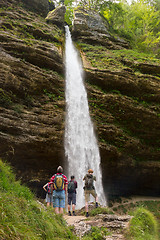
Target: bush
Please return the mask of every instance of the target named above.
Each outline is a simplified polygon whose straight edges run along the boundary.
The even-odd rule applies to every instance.
[[[130,224],[129,231],[129,235],[130,239],[139,240],[154,240],[158,239],[157,234],[158,236],[158,231],[157,222],[153,214],[147,210],[143,208],[138,208],[135,213],[133,218],[131,219]]]
[[[108,236],[112,233],[110,232],[105,228],[93,227],[92,225],[91,231],[83,237],[83,240],[104,240],[107,238],[104,236]]]

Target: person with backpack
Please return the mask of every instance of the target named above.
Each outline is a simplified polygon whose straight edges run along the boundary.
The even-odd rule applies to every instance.
[[[63,173],[63,169],[60,165],[57,169],[57,173],[52,176],[51,179],[51,190],[53,193],[53,206],[55,209],[55,213],[58,214],[63,214],[63,210],[65,207],[65,194],[67,194],[68,185],[68,181],[66,176]]]
[[[93,175],[93,171],[94,170],[90,169],[88,170],[88,174],[85,175],[83,179],[83,181],[85,181],[84,191],[85,195],[85,205],[86,217],[90,216],[89,215],[88,210],[88,203],[90,199],[90,194],[95,198],[96,204],[96,209],[98,206],[98,197],[96,193],[94,185],[94,181],[96,181],[96,177],[94,176]]]
[[[73,216],[76,216],[75,211],[76,199],[76,195],[77,181],[75,181],[75,177],[73,176],[71,176],[71,179],[68,183],[68,215],[71,216],[73,214]],[[72,206],[72,214],[71,213],[71,204]]]
[[[51,192],[51,182],[50,182],[46,183],[43,187],[43,188],[46,192],[46,199],[45,200],[47,204],[47,207],[51,206],[52,208],[53,206],[53,194]],[[51,179],[49,180],[51,181]]]

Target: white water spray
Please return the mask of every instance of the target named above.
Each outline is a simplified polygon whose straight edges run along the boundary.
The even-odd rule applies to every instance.
[[[98,200],[102,205],[106,205],[106,201],[103,189],[102,182],[102,175],[100,165],[100,159],[99,150],[94,132],[93,125],[90,118],[89,111],[87,96],[83,81],[83,72],[81,63],[76,50],[73,45],[70,32],[68,26],[66,26],[66,38],[65,53],[66,75],[66,88],[65,92],[66,100],[66,114],[65,137],[65,153],[68,163],[68,176],[74,175],[76,180],[78,184],[77,195],[77,208],[84,206],[84,194],[83,185],[84,187],[83,178],[89,168],[92,168],[96,177],[95,187],[98,195]]]

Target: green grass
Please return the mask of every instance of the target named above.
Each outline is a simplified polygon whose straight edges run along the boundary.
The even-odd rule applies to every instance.
[[[78,48],[80,48],[85,54],[87,58],[93,67],[100,69],[98,70],[108,69],[106,70],[116,71],[125,68],[126,70],[127,66],[123,64],[124,59],[125,60],[129,61],[133,64],[134,62],[134,68],[137,66],[135,65],[140,63],[155,64],[160,64],[160,60],[154,56],[156,55],[139,52],[136,50],[125,49],[121,50],[110,50],[103,46],[92,45],[84,43],[78,42]]]
[[[84,235],[83,240],[102,240],[106,239],[105,236],[107,236],[111,235],[111,232],[107,230],[107,228],[100,227],[102,228],[95,227],[91,227],[91,230],[88,234]]]
[[[156,222],[156,229],[158,226],[158,238],[154,238],[154,234],[153,236],[147,240],[154,239],[152,240],[160,239],[160,201],[156,200],[150,200],[142,201],[130,202],[131,199],[126,199],[122,201],[122,199],[120,202],[116,200],[116,202],[110,202],[110,206],[112,211],[114,211],[115,214],[121,214],[119,215],[127,214],[133,216],[134,216],[137,211],[137,209],[144,209],[148,212],[153,216],[154,214],[154,219]],[[119,205],[115,207],[114,208],[114,204],[118,205],[116,204],[119,203]],[[139,240],[143,239],[144,238],[141,238],[137,240]],[[138,239],[134,239],[136,240]],[[145,237],[144,239],[145,240]]]
[[[37,240],[44,239],[48,240],[52,239],[77,239],[70,229],[67,227],[66,223],[61,215],[55,215],[52,208],[48,209],[44,209],[36,200],[33,194],[26,186],[22,186],[20,182],[15,180],[15,176],[11,169],[8,165],[4,163],[0,160],[0,239],[11,240],[9,239],[16,240],[20,239],[31,240]]]
[[[128,236],[129,238],[127,239],[142,240],[158,240],[158,229],[157,222],[153,214],[147,210],[143,208],[138,208],[135,213],[133,218],[131,219],[129,229]]]
[[[95,208],[90,211],[90,216],[96,216],[98,214],[110,214],[110,210],[107,208],[101,207],[97,207],[99,208]]]

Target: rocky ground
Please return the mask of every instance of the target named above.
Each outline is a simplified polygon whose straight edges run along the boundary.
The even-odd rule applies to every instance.
[[[127,229],[131,216],[126,215],[122,216],[114,215],[103,214],[99,214],[96,216],[87,218],[83,216],[69,216],[65,215],[64,218],[69,226],[74,226],[74,230],[76,235],[81,238],[81,237],[90,232],[92,226],[100,228],[102,227],[107,228],[108,234],[108,236],[105,236],[105,239],[109,240],[123,240],[126,238],[123,236],[123,232]]]
[[[76,216],[72,216],[64,215],[64,218],[69,226],[73,226],[75,234],[80,238],[84,236],[90,232],[92,227],[97,227],[100,229],[104,227],[107,231],[106,235],[105,235],[104,239],[109,240],[125,240],[127,239],[126,235],[132,215],[128,215],[127,213],[130,212],[134,211],[140,205],[147,208],[147,203],[149,204],[148,206],[152,206],[150,210],[151,212],[152,210],[154,215],[156,213],[153,211],[157,211],[157,212],[156,216],[159,223],[160,219],[159,217],[160,209],[160,198],[158,197],[151,197],[141,196],[143,197],[136,196],[132,196],[134,197],[127,198],[123,198],[119,199],[120,201],[117,200],[116,202],[109,203],[110,207],[108,209],[108,213],[102,214],[97,214],[94,216],[90,215],[87,219],[83,214],[82,216],[82,211],[84,214],[84,208],[80,209],[81,210],[76,210]],[[91,203],[89,206],[90,211],[94,209],[95,208],[94,204]],[[155,205],[155,210],[153,210],[154,208],[154,203]],[[124,211],[125,208],[126,212],[125,214]]]

